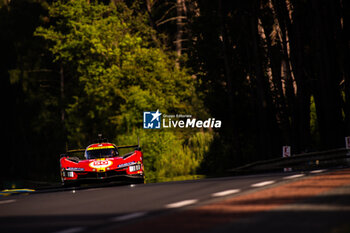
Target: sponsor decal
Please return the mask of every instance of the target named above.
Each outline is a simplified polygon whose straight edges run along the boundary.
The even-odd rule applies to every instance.
[[[85,169],[84,168],[72,167],[67,167],[66,170],[69,171],[84,171]]]
[[[188,114],[170,114],[168,115],[160,113],[158,108],[158,110],[154,112],[150,111],[143,113],[143,129],[160,129],[161,127],[166,128],[221,128],[222,122],[214,118],[210,118],[203,120],[197,119]],[[161,115],[163,116],[163,120],[161,122]]]
[[[121,164],[117,166],[118,168],[125,167],[135,164],[137,163],[133,161],[134,162],[130,162],[122,164]]]
[[[95,161],[94,161],[90,163],[89,164],[90,167],[93,168],[99,169],[102,168],[106,168],[112,165],[113,163],[112,161],[108,160],[97,160]]]

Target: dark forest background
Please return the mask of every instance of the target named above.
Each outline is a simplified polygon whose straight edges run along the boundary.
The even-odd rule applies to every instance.
[[[0,72],[2,92],[2,134],[5,139],[1,155],[3,163],[2,180],[26,179],[57,180],[59,155],[69,149],[87,146],[101,132],[115,144],[134,143],[139,135],[145,156],[146,170],[151,177],[167,177],[194,174],[213,174],[254,161],[280,157],[283,145],[290,145],[294,154],[304,152],[344,147],[344,137],[350,135],[350,79],[349,0],[263,0],[227,1],[192,0],[117,0],[91,1],[0,0]],[[142,130],[142,112],[157,109],[164,113],[190,114],[201,119],[212,117],[222,120],[222,128],[218,130]]]

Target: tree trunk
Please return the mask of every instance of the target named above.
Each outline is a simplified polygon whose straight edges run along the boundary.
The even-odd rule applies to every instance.
[[[176,5],[177,13],[176,24],[177,28],[175,44],[176,46],[176,55],[177,53],[176,67],[180,68],[179,57],[181,56],[182,52],[182,44],[183,26],[182,18],[183,16],[183,0],[177,0]]]
[[[233,128],[233,121],[234,121],[233,117],[234,107],[233,101],[234,95],[233,97],[232,80],[232,73],[230,65],[230,61],[227,43],[227,34],[225,28],[225,24],[223,14],[222,4],[222,0],[218,0],[218,10],[220,26],[220,36],[222,43],[222,53],[224,64],[225,79],[227,84],[226,91],[227,89],[228,99],[228,105],[229,123],[229,127]]]
[[[345,97],[344,100],[343,107],[345,115],[345,125],[346,123],[345,132],[345,136],[350,136],[350,65],[349,67],[350,61],[350,50],[349,46],[350,40],[349,34],[350,28],[350,1],[342,0],[340,8],[341,14],[340,12],[341,19],[340,17],[341,23],[340,27],[341,32],[340,51],[342,55],[343,59],[342,64],[343,87]]]
[[[265,158],[272,154],[271,147],[271,135],[268,127],[269,123],[267,115],[267,101],[265,95],[264,75],[263,74],[261,59],[261,54],[259,50],[259,46],[258,21],[258,17],[257,17],[259,6],[258,1],[254,1],[254,10],[252,15],[250,18],[250,31],[252,38],[252,54],[254,67],[251,72],[255,73],[256,81],[256,89],[257,103],[256,101],[257,109],[257,114],[258,140],[258,147],[261,152],[261,159]]]
[[[61,107],[61,122],[64,123],[65,117],[65,110],[64,106],[65,98],[65,92],[64,88],[65,83],[64,78],[64,71],[62,63],[60,66],[60,91]]]
[[[300,27],[302,24],[302,19],[299,18],[297,12],[296,14],[292,14],[285,1],[280,1],[278,9],[281,11],[282,20],[284,21],[284,29],[288,34],[288,38],[286,37],[288,41],[288,45],[290,49],[289,56],[288,55],[293,72],[297,88],[295,98],[295,109],[292,120],[294,127],[296,131],[294,135],[295,152],[301,152],[309,150],[311,144],[310,123],[310,103],[311,93],[307,78],[304,74],[304,55],[301,37],[303,34]],[[290,15],[293,15],[293,25],[291,21]]]
[[[344,125],[342,121],[341,102],[342,102],[340,93],[339,86],[341,80],[339,70],[336,63],[337,59],[335,41],[334,37],[337,36],[334,30],[334,25],[332,20],[334,16],[334,4],[331,0],[325,4],[315,0],[312,3],[312,9],[316,19],[316,25],[314,25],[314,41],[315,49],[320,53],[316,61],[315,68],[318,69],[318,80],[315,97],[317,116],[321,138],[322,148],[326,149],[339,147],[344,145]]]

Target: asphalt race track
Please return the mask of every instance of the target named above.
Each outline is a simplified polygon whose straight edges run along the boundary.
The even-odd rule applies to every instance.
[[[151,184],[119,185],[104,187],[98,187],[34,193],[26,195],[21,194],[4,197],[0,197],[0,233],[6,233],[41,233],[82,233],[89,232],[106,233],[129,232],[165,232],[169,233],[204,232],[212,233],[219,232],[291,232],[295,233],[312,232],[333,232],[337,233],[350,232],[350,168],[319,170],[300,172],[279,173],[204,179],[199,180]]]

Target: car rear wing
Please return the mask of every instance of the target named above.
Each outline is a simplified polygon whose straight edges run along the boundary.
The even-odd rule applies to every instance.
[[[135,150],[137,150],[141,151],[141,149],[139,141],[139,137],[137,137],[138,143],[137,145],[128,145],[116,146],[118,150],[119,149],[130,148],[135,148]]]
[[[60,156],[61,158],[64,157],[68,157],[70,153],[71,155],[73,154],[80,153],[84,153],[85,151],[85,149],[71,149],[73,150],[68,150],[65,154],[61,154]]]
[[[85,152],[85,149],[74,149],[72,150],[68,150],[67,153],[74,153],[81,152]]]
[[[140,146],[138,145],[123,145],[121,146],[116,146],[118,150],[119,149],[131,148],[135,148],[135,150],[141,150]]]

